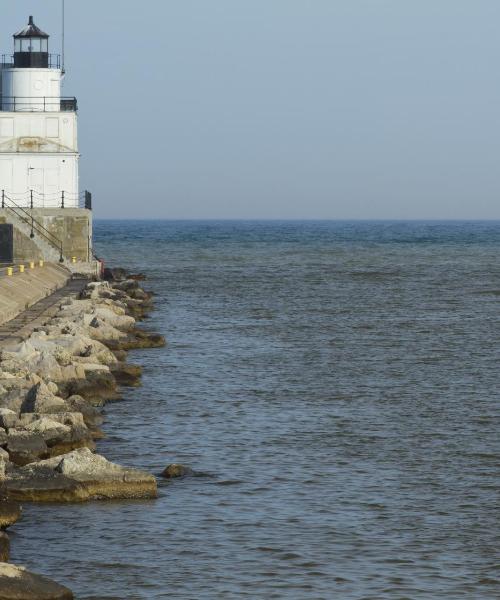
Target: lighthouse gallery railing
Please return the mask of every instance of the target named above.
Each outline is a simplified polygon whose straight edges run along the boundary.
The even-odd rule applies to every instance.
[[[0,64],[0,68],[5,69],[10,69],[15,68],[15,58],[13,54],[2,54]],[[62,65],[61,56],[58,54],[48,54],[48,62],[47,66],[51,69],[61,69]]]
[[[37,97],[8,96],[0,95],[0,110],[4,112],[77,112],[78,106],[76,97],[47,97],[43,96]]]

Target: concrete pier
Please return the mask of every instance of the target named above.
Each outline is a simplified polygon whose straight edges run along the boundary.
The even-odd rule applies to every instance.
[[[33,269],[26,269],[24,273],[20,273],[18,267],[14,268],[14,274],[10,277],[5,274],[6,269],[0,270],[0,325],[15,318],[24,311],[66,285],[71,277],[71,272],[62,265],[51,263],[45,263],[43,267],[38,266]]]

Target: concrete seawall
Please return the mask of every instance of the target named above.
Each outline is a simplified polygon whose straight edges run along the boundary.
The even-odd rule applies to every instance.
[[[70,271],[64,267],[56,264],[47,263],[42,267],[37,267],[32,270],[28,268],[24,273],[15,272],[13,276],[8,277],[2,273],[0,277],[0,325],[14,318],[25,310],[62,287],[66,285],[71,276]]]

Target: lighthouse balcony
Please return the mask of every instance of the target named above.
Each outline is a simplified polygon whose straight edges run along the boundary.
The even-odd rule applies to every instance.
[[[61,56],[58,54],[51,54],[40,52],[19,52],[15,54],[3,54],[1,58],[0,66],[2,69],[23,68],[38,68],[61,69],[62,65]]]
[[[76,97],[59,97],[9,96],[0,95],[0,111],[7,112],[77,112],[78,106]]]

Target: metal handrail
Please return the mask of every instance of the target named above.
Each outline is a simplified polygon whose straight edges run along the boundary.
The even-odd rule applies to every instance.
[[[2,192],[2,202],[1,207],[11,210],[17,217],[31,227],[31,232],[30,237],[35,238],[35,231],[41,236],[47,240],[47,242],[57,249],[60,254],[59,262],[64,263],[63,250],[63,242],[53,234],[38,221],[25,209],[17,204],[9,197]],[[9,206],[6,202],[7,199],[14,206]]]
[[[15,68],[15,63],[14,54],[2,54],[1,61],[1,68],[6,69]],[[61,56],[58,54],[48,54],[48,68],[61,69]]]
[[[0,109],[5,112],[77,112],[78,108],[77,97],[45,96],[8,96],[0,95]],[[57,107],[57,111],[53,109]]]
[[[56,192],[49,194],[45,194],[35,190],[27,190],[23,193],[16,193],[9,191],[8,196],[20,206],[31,209],[34,208],[63,208],[67,207],[68,203],[77,202],[79,208],[84,208],[92,211],[92,194],[87,189],[77,193],[64,191]],[[8,193],[1,190],[0,193]]]

